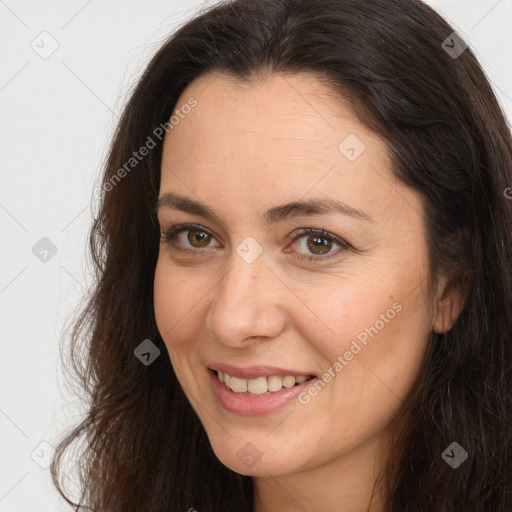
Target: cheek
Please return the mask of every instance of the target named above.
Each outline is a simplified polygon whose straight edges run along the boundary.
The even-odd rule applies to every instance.
[[[341,446],[347,447],[359,442],[362,436],[370,437],[385,427],[397,412],[417,375],[423,358],[429,331],[428,317],[421,293],[411,298],[411,288],[397,281],[377,288],[361,286],[344,287],[343,291],[333,291],[330,301],[324,301],[324,309],[318,309],[326,318],[330,318],[329,327],[335,334],[330,333],[327,329],[315,330],[312,323],[304,326],[307,342],[314,346],[316,354],[321,354],[321,379],[326,385],[319,385],[300,397],[301,403],[319,417],[324,414],[326,423],[339,426],[335,433],[323,424],[319,429],[325,428],[334,435],[330,448]],[[316,294],[310,301],[321,305]],[[329,332],[329,336],[322,336],[321,332]],[[328,451],[322,454],[328,456]]]
[[[185,279],[176,269],[172,269],[160,258],[156,266],[154,282],[154,304],[155,318],[158,329],[168,349],[184,344],[195,334],[186,330],[199,323],[193,321],[199,312],[201,291],[197,289],[198,282],[189,275]]]
[[[319,285],[297,292],[303,296],[309,296],[304,305],[314,314],[304,315],[304,308],[302,308],[299,324],[303,325],[305,340],[317,344],[320,351],[324,352],[332,361],[350,349],[353,341],[358,341],[362,347],[378,331],[390,330],[388,324],[395,323],[400,315],[397,311],[402,306],[393,304],[399,302],[396,297],[400,296],[400,289],[391,287],[390,283],[378,285],[361,281],[343,282],[338,279],[333,279],[323,285]]]
[[[416,375],[423,359],[431,325],[425,291],[418,287],[411,293],[414,286],[410,286],[407,279],[391,279],[387,281],[358,282],[330,285],[323,289],[316,287],[308,300],[308,307],[316,312],[321,321],[309,315],[307,320],[301,319],[304,338],[322,355],[321,371],[330,382],[334,382],[333,390],[340,387],[350,388],[353,395],[364,399],[364,387],[372,395],[372,387],[392,389],[391,395],[404,395]]]

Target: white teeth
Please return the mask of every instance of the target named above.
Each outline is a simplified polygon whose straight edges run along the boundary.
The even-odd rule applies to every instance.
[[[231,376],[229,386],[234,392],[247,392],[248,388],[248,383],[247,379],[239,378]]]
[[[267,392],[267,381],[266,377],[258,377],[260,378],[249,379],[247,389],[248,387],[248,392],[252,393],[253,394],[262,394]]]
[[[278,376],[260,377],[249,379],[234,377],[219,371],[217,373],[219,381],[223,382],[228,387],[233,391],[239,393],[253,395],[262,395],[266,393],[279,391],[283,388],[290,388],[297,384],[301,384],[311,378],[303,375],[295,377],[296,376]]]
[[[295,377],[291,376],[285,376],[283,380],[283,386],[287,388],[290,388],[295,385]]]
[[[282,388],[282,384],[283,382],[281,377],[279,376],[269,376],[271,377],[267,377],[267,381],[268,391],[275,392],[273,391],[278,391]]]

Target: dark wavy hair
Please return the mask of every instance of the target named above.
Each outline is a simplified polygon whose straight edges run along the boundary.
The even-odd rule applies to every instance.
[[[383,474],[386,512],[512,512],[512,207],[512,143],[510,130],[490,84],[469,47],[457,57],[446,50],[455,46],[452,26],[419,0],[233,0],[204,8],[172,35],[156,53],[137,82],[122,113],[104,166],[103,193],[88,237],[96,276],[92,290],[74,319],[68,354],[72,374],[90,402],[84,419],[60,439],[50,470],[59,493],[76,509],[109,512],[227,511],[250,512],[253,507],[252,478],[232,472],[215,457],[203,427],[178,383],[154,318],[153,283],[161,233],[153,206],[158,198],[162,149],[161,140],[136,167],[115,183],[111,180],[156,129],[168,120],[181,93],[195,78],[207,72],[224,74],[244,83],[253,83],[265,74],[313,73],[342,98],[348,99],[357,117],[386,142],[396,178],[419,193],[423,199],[432,283],[442,272],[451,280],[446,292],[458,288],[466,299],[460,315],[447,333],[432,332],[422,369],[395,422],[394,448]],[[81,497],[70,499],[61,482],[64,456],[80,439],[85,443],[75,458]],[[469,453],[466,461],[455,470],[442,459],[442,451],[455,440]],[[133,350],[148,338],[163,352],[150,366],[142,365]]]

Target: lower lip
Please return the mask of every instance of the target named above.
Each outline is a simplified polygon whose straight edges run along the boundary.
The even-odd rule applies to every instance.
[[[217,373],[211,370],[208,370],[210,381],[215,395],[223,408],[230,412],[245,416],[255,416],[267,414],[276,411],[292,401],[310,385],[319,379],[314,378],[295,386],[260,396],[252,396],[239,394],[234,392],[218,379]]]

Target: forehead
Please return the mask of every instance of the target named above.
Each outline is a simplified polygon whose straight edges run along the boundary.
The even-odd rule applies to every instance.
[[[296,139],[313,144],[324,143],[326,147],[334,147],[336,159],[339,155],[338,144],[350,130],[369,142],[373,149],[381,149],[386,157],[383,142],[359,121],[350,108],[350,103],[329,87],[317,77],[307,72],[294,75],[270,75],[249,83],[240,81],[229,75],[219,74],[205,74],[193,81],[183,92],[174,110],[178,113],[190,97],[197,99],[197,106],[186,115],[180,115],[180,129],[175,125],[166,138],[166,143],[171,144],[181,136],[189,136],[204,144],[210,143],[225,150],[230,146],[222,143],[226,135],[233,139],[255,143],[257,139],[270,150]],[[233,153],[238,148],[231,146]]]
[[[245,201],[259,210],[287,200],[328,195],[356,203],[353,207],[370,209],[374,218],[392,206],[393,197],[383,181],[393,179],[387,149],[384,142],[358,120],[351,110],[349,103],[312,74],[274,75],[252,83],[238,83],[230,76],[207,74],[196,79],[184,90],[175,107],[179,120],[166,135],[162,160],[161,191],[170,190],[188,195],[192,194],[211,204],[232,200]],[[192,97],[198,102],[194,108],[180,111]]]

